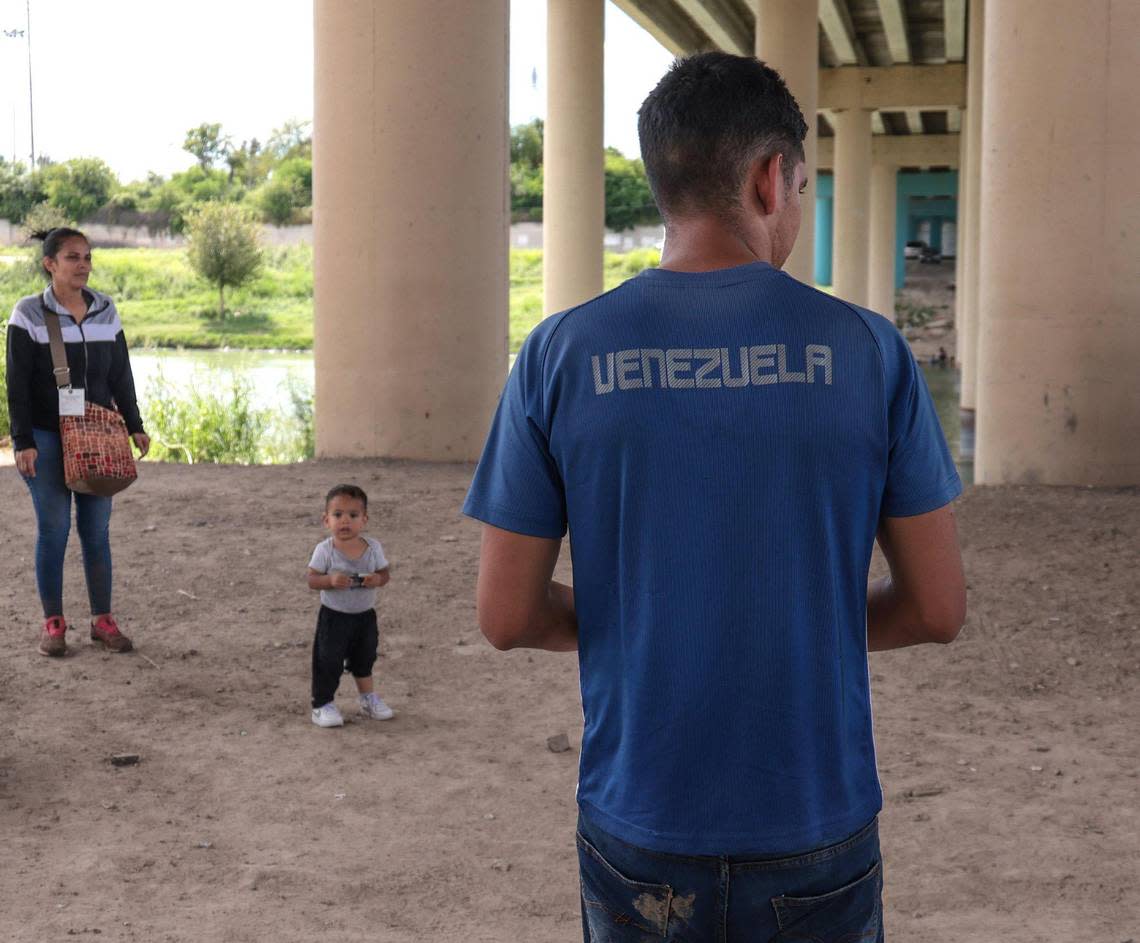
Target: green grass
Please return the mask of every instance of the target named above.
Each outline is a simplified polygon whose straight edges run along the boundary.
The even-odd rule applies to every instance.
[[[509,330],[509,351],[515,354],[526,337],[543,317],[543,250],[515,250],[510,251]],[[603,289],[608,291],[647,268],[658,266],[661,254],[655,249],[641,249],[622,254],[606,252],[604,256]]]
[[[261,274],[247,287],[227,291],[227,317],[217,320],[217,291],[196,276],[190,268],[183,249],[96,249],[93,270],[91,286],[114,297],[132,347],[282,349],[312,349],[313,337],[313,284],[311,247],[266,249],[266,263]],[[510,254],[509,333],[512,354],[543,316],[542,250],[512,250]],[[18,259],[11,264],[0,263],[0,317],[10,310],[20,296],[41,292],[45,283],[36,273],[31,249],[8,249],[3,254]],[[608,290],[659,261],[659,252],[650,248],[622,254],[605,253],[604,288]]]
[[[248,286],[226,291],[226,319],[217,319],[217,290],[196,276],[189,266],[184,250],[135,249],[96,249],[90,286],[111,295],[119,308],[130,344],[135,347],[156,347],[282,349],[310,349],[312,345],[312,250],[308,246],[266,249],[264,270]],[[8,312],[20,297],[41,291],[46,283],[36,275],[30,250],[5,250],[7,256],[20,256],[13,264],[0,264],[0,311]]]

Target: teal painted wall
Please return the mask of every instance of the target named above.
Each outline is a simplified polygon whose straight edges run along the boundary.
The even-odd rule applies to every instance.
[[[941,226],[943,219],[957,220],[958,171],[898,173],[897,178],[896,221],[896,288],[901,288],[905,279],[904,242],[917,238],[914,234],[922,219],[932,219],[932,246],[941,250]],[[834,189],[834,175],[819,173],[817,177],[815,219],[814,277],[817,284],[828,285],[832,284]],[[926,198],[912,201],[912,197]],[[928,199],[932,197],[942,197],[945,199]]]

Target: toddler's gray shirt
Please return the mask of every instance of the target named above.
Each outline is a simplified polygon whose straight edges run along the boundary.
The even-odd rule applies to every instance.
[[[389,564],[379,541],[366,535],[362,535],[368,546],[360,558],[349,558],[335,548],[331,536],[317,545],[308,564],[309,568],[323,574],[342,572],[350,575],[371,573],[387,568]],[[363,612],[375,606],[377,595],[377,588],[352,587],[344,589],[326,589],[319,592],[322,604],[337,611],[345,613],[356,613]]]

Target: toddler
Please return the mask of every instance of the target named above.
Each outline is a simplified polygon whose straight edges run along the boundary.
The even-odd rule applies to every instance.
[[[388,720],[395,714],[373,690],[372,669],[377,656],[378,634],[375,608],[376,590],[389,582],[389,565],[379,541],[361,534],[368,522],[366,493],[357,486],[341,484],[331,489],[326,497],[323,521],[331,536],[316,546],[308,566],[308,586],[322,594],[312,654],[312,722],[319,727],[343,727],[344,719],[333,701],[341,676],[346,669],[352,673],[357,687],[362,715],[373,719]]]

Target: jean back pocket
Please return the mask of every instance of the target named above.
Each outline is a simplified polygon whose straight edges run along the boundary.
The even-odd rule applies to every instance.
[[[866,874],[842,887],[821,895],[801,897],[783,895],[773,898],[771,902],[775,911],[780,932],[777,941],[824,941],[828,943],[873,943],[879,939],[882,921],[881,904],[882,880],[880,860]]]
[[[592,941],[618,941],[624,939],[623,930],[630,933],[629,939],[640,939],[632,935],[633,931],[666,938],[674,891],[669,885],[641,882],[630,879],[613,867],[591,843],[579,833],[576,838],[579,859],[582,896]]]

